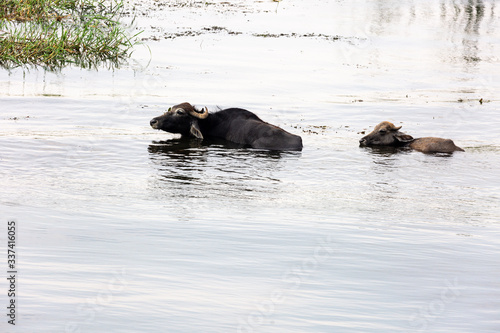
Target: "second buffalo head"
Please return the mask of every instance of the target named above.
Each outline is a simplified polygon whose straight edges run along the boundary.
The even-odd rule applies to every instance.
[[[413,141],[413,137],[402,132],[400,132],[401,126],[397,127],[392,123],[387,121],[384,121],[377,125],[372,132],[360,139],[360,146],[401,146],[409,143]]]

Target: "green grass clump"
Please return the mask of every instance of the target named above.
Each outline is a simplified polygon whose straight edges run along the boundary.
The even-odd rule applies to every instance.
[[[122,0],[3,0],[0,6],[0,65],[6,68],[29,65],[40,66],[51,69],[59,68],[68,64],[76,64],[82,67],[95,67],[104,62],[116,64],[130,55],[130,51],[136,42],[135,35],[131,36],[126,29],[119,21],[123,6]]]

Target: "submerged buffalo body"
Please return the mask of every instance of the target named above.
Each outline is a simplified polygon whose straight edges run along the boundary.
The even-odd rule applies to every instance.
[[[163,115],[155,118],[150,121],[150,125],[155,129],[163,130],[172,133],[178,133],[185,137],[195,137],[199,139],[207,138],[222,139],[235,143],[254,148],[272,150],[293,150],[297,151],[302,150],[303,146],[301,137],[287,132],[279,127],[270,124],[263,121],[253,113],[244,109],[234,108],[227,109],[212,113],[208,113],[207,109],[198,110],[188,103],[182,103],[171,108]]]
[[[455,151],[464,151],[463,149],[455,145],[453,141],[449,139],[430,137],[419,138],[415,139],[411,136],[399,131],[401,126],[397,127],[393,124],[387,121],[384,121],[376,126],[372,132],[362,138],[360,141],[360,146],[407,146],[418,151],[426,153],[451,153]]]

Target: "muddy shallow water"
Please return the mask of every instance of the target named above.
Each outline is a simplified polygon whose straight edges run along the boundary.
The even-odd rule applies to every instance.
[[[500,22],[495,1],[284,1],[201,2],[161,1],[133,4],[144,41],[127,65],[115,70],[88,71],[68,67],[55,74],[38,70],[0,70],[0,176],[1,182],[0,209],[3,226],[11,219],[18,223],[18,316],[15,328],[2,318],[1,332],[364,332],[498,332],[500,200],[499,69]],[[177,136],[151,129],[148,121],[173,105],[185,101],[210,108],[243,107],[303,138],[304,151],[279,153],[179,140]],[[392,121],[410,135],[451,137],[466,152],[444,155],[357,147],[359,138],[382,120]],[[6,284],[2,283],[0,302],[7,307]],[[7,239],[6,226],[0,235],[3,245]]]

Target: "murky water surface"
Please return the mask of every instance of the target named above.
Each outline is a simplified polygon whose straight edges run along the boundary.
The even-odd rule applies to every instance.
[[[1,332],[470,332],[499,332],[500,285],[500,156],[499,117],[500,67],[500,11],[496,1],[295,1],[159,1],[135,3],[137,28],[144,29],[144,44],[136,50],[130,64],[114,71],[89,71],[66,67],[59,73],[20,69],[0,72],[0,202],[2,225],[12,218],[18,223],[18,314],[16,326],[8,325],[5,314],[0,322]],[[304,151],[277,153],[182,141],[177,136],[151,129],[148,121],[173,105],[186,101],[213,109],[237,106],[252,110],[265,120],[303,137]],[[358,139],[382,120],[392,121],[414,136],[438,136],[451,138],[466,151],[450,155],[427,155],[415,152],[358,148]],[[7,284],[2,277],[1,307],[7,307]],[[5,226],[0,233],[4,255],[7,233]],[[6,274],[6,258],[0,275]]]

